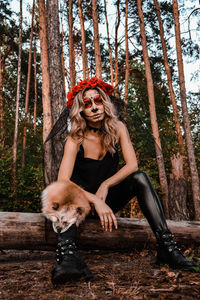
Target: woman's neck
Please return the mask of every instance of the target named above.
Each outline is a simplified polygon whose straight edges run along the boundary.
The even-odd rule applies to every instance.
[[[93,131],[95,133],[101,133],[102,131],[102,122],[100,121],[98,122],[93,122],[95,123],[91,122],[87,122],[87,128],[89,131]]]
[[[94,127],[93,125],[87,124],[87,129],[91,131],[97,132],[101,132],[102,130],[102,128],[100,127]]]
[[[100,129],[102,126],[102,122],[101,121],[99,122],[94,122],[96,123],[91,122],[87,122],[87,126],[90,127]]]

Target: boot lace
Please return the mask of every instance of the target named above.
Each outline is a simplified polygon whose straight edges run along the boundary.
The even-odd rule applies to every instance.
[[[175,250],[181,251],[180,247],[179,249],[175,241],[173,240],[174,236],[172,233],[168,232],[165,232],[161,234],[157,233],[158,241],[159,245],[168,249],[169,252],[171,252]]]
[[[67,240],[61,241],[59,242],[56,249],[56,259],[59,265],[61,263],[64,257],[68,255],[72,255],[76,254],[78,250],[74,241],[75,240],[69,239],[65,239]]]

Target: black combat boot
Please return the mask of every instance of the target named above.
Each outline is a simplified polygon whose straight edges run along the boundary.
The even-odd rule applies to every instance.
[[[157,263],[162,264],[167,264],[174,268],[177,268],[191,270],[197,265],[195,263],[186,259],[179,249],[176,244],[173,240],[173,236],[169,230],[167,225],[161,203],[159,198],[153,187],[153,186],[149,178],[145,172],[137,171],[131,175],[132,183],[141,209],[144,215],[147,219],[157,240],[158,244],[157,259]]]
[[[52,269],[52,284],[62,284],[68,281],[78,279],[84,275],[86,280],[90,280],[92,278],[92,274],[87,266],[80,256],[77,248],[75,243],[76,231],[76,226],[74,223],[67,231],[58,235],[58,242],[56,252],[57,259],[57,263],[58,263],[56,267]]]
[[[158,243],[157,258],[157,264],[167,264],[171,267],[175,269],[193,270],[196,265],[193,261],[187,260],[178,247],[177,248],[176,242],[173,241],[173,236],[170,231],[159,233],[158,231],[156,234]]]

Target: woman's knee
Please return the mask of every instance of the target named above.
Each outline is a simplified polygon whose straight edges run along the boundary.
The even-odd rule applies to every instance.
[[[131,176],[130,176],[134,183],[138,185],[139,183],[139,185],[143,185],[144,186],[149,185],[150,181],[148,175],[147,176],[146,172],[139,170],[131,174]]]

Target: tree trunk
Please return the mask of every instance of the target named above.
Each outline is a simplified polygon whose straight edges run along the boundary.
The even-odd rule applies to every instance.
[[[1,47],[0,49],[0,146],[3,150],[4,146],[4,116],[3,99],[3,71],[2,64],[1,51]]]
[[[101,60],[100,46],[99,37],[98,22],[99,20],[97,6],[97,0],[92,0],[92,16],[93,22],[94,40],[94,46],[95,56],[96,74],[97,78],[102,78]]]
[[[68,13],[68,17],[69,35],[68,43],[69,47],[69,60],[70,78],[70,84],[71,88],[74,86],[76,81],[75,76],[75,60],[74,49],[73,32],[73,0],[69,0]]]
[[[47,0],[47,31],[48,53],[49,68],[50,80],[50,92],[51,100],[52,118],[53,126],[58,119],[65,106],[65,97],[63,79],[61,59],[61,48],[59,27],[58,4],[58,0]],[[67,133],[66,129],[65,131],[60,131],[57,135],[52,138],[52,146],[51,157],[52,161],[51,176],[51,181],[57,180],[57,176],[61,160],[62,159],[65,140]]]
[[[64,87],[65,99],[67,95],[66,93],[65,80],[65,65],[64,56],[63,43],[64,35],[63,22],[61,17],[61,24],[62,28],[61,37],[61,59],[62,67],[63,81]]]
[[[128,103],[128,92],[129,76],[129,55],[128,38],[128,0],[126,0],[125,15],[125,36],[126,52],[125,50],[126,54],[126,63],[125,80],[125,93],[124,100],[127,105]]]
[[[116,4],[117,6],[117,15],[115,29],[115,89],[118,90],[119,88],[118,84],[119,82],[119,77],[118,79],[119,74],[118,65],[118,31],[120,23],[120,10],[119,5],[120,1],[118,0],[117,0]]]
[[[83,249],[106,249],[108,250],[142,248],[147,247],[155,248],[156,244],[156,241],[147,221],[143,219],[130,218],[117,218],[118,225],[118,229],[111,232],[106,232],[102,230],[99,220],[88,220],[79,227],[77,240],[78,246]],[[0,249],[30,249],[51,250],[55,249],[57,241],[55,232],[53,232],[51,223],[48,220],[47,222],[42,214],[32,213],[0,212]],[[189,246],[193,245],[197,246],[200,245],[200,237],[199,233],[200,227],[200,222],[192,222],[180,221],[182,222],[167,221],[169,228],[175,235],[175,239],[179,244]]]
[[[104,0],[104,4],[105,16],[106,24],[107,32],[107,36],[108,48],[110,60],[110,70],[111,84],[113,87],[114,83],[113,69],[113,65],[112,52],[110,43],[109,28],[107,13],[107,9],[106,0]]]
[[[52,117],[51,110],[50,87],[50,81],[48,63],[47,40],[46,16],[45,4],[45,0],[38,0],[39,22],[39,28],[40,46],[41,60],[42,82],[42,92],[43,114],[43,149],[44,165],[43,170],[44,168],[44,181],[47,186],[51,181],[51,166],[52,164],[51,141],[45,143],[45,141],[50,132],[52,128]]]
[[[25,156],[26,148],[27,130],[28,113],[29,95],[30,85],[31,67],[31,61],[32,49],[33,31],[34,14],[35,6],[35,0],[33,0],[32,15],[32,20],[30,38],[30,46],[29,50],[28,67],[27,82],[26,89],[25,106],[25,116],[24,121],[23,138],[23,146],[22,163],[22,167],[26,166],[25,165]]]
[[[37,125],[36,123],[37,119],[37,73],[36,56],[36,35],[34,38],[34,135],[36,135]]]
[[[164,30],[161,17],[160,8],[157,0],[154,0],[154,2],[156,9],[157,16],[159,24],[161,41],[163,53],[164,63],[165,70],[167,75],[169,90],[172,104],[174,117],[176,132],[177,132],[177,136],[180,152],[183,156],[184,154],[184,144],[182,134],[181,127],[179,119],[177,105],[174,91],[172,83],[172,79],[170,67],[168,61],[167,50],[165,41],[164,36]]]
[[[156,155],[157,162],[158,166],[159,176],[162,193],[163,193],[162,202],[166,218],[169,218],[168,205],[168,188],[167,179],[165,171],[164,161],[161,144],[159,134],[159,130],[158,126],[155,106],[154,89],[152,76],[151,72],[146,39],[144,20],[142,8],[142,0],[137,0],[138,12],[140,23],[141,40],[143,52],[143,57],[145,65],[145,74],[147,82],[147,88],[150,114],[151,124],[154,140]]]
[[[190,219],[188,210],[187,205],[187,184],[184,178],[183,169],[183,160],[182,155],[178,154],[173,156],[171,159],[172,169],[172,174],[170,174],[169,195],[169,213],[170,219],[178,221],[179,220],[188,220]]]
[[[83,80],[88,79],[89,79],[89,75],[88,62],[87,57],[86,42],[85,31],[84,24],[84,20],[82,8],[82,0],[78,0],[79,20],[80,19],[81,30],[82,48],[82,55],[83,73]]]
[[[22,17],[23,19],[22,12],[22,0],[20,0],[20,14],[19,31],[19,35],[18,54],[18,61],[17,80],[17,84],[16,101],[16,105],[15,124],[14,134],[13,145],[13,183],[15,198],[17,197],[17,152],[18,132],[18,128],[19,110],[20,92],[21,72],[21,59],[22,39]]]
[[[173,0],[173,10],[175,27],[176,45],[177,56],[178,66],[179,77],[180,95],[182,108],[183,122],[186,142],[188,157],[191,176],[193,196],[193,199],[195,211],[195,220],[200,220],[200,188],[199,179],[195,157],[193,143],[192,139],[190,123],[187,106],[186,95],[184,72],[182,54],[181,43],[180,28],[179,19],[178,4],[176,0]]]

